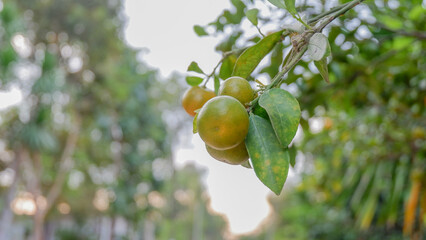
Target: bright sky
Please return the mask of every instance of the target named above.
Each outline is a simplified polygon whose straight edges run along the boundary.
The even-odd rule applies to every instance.
[[[125,37],[131,46],[148,48],[150,52],[143,55],[143,60],[151,66],[159,69],[165,77],[174,71],[185,73],[187,67],[191,61],[197,61],[202,69],[212,69],[220,59],[219,55],[213,51],[218,40],[211,37],[199,38],[193,31],[193,24],[204,25],[212,21],[226,8],[230,7],[229,0],[187,0],[183,1],[167,0],[163,1],[125,0],[125,12],[128,16],[128,23],[125,33]],[[192,148],[180,148],[175,154],[175,162],[178,167],[190,162],[194,163],[198,166],[207,170],[205,181],[211,198],[211,206],[213,210],[223,214],[228,218],[230,231],[235,234],[247,233],[255,229],[270,213],[271,209],[265,197],[271,193],[256,177],[253,171],[240,166],[233,166],[218,162],[209,156],[201,139],[196,134],[192,139]],[[193,135],[189,130],[187,134]]]
[[[17,104],[21,102],[23,97],[21,92],[18,87],[14,86],[9,89],[0,91],[0,110],[3,110],[9,107]]]
[[[229,0],[186,0],[182,1],[168,0],[158,1],[136,0],[124,0],[125,4],[125,12],[128,17],[127,27],[125,31],[125,36],[128,43],[133,47],[149,49],[149,53],[145,54],[143,58],[145,62],[152,66],[160,69],[163,75],[167,76],[174,71],[184,73],[187,67],[191,61],[197,61],[203,69],[212,69],[220,59],[220,55],[214,52],[214,47],[217,42],[214,38],[205,37],[201,38],[197,37],[193,30],[193,25],[197,24],[204,25],[212,21],[220,14],[222,10],[230,6]]]

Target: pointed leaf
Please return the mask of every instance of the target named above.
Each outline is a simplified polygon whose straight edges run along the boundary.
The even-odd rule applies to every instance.
[[[269,116],[274,130],[277,136],[279,141],[283,147],[287,147],[291,142],[296,134],[300,119],[301,113],[300,107],[298,101],[288,92],[282,89],[275,88],[269,90],[260,96],[259,105],[265,109]]]
[[[268,0],[269,2],[279,8],[286,9],[286,7],[283,1],[284,0]]]
[[[264,184],[278,196],[281,192],[287,177],[289,168],[289,154],[288,150],[282,147],[277,140],[275,133],[270,123],[263,118],[253,114],[251,114],[249,120],[250,120],[249,131],[245,141],[246,141],[246,146],[251,160],[251,164],[257,176],[263,184]]]
[[[308,48],[307,52],[311,59],[317,61],[321,60],[326,54],[328,46],[328,40],[327,38],[324,34],[320,33],[315,33],[311,38],[309,42]]]
[[[253,108],[252,112],[256,115],[257,115],[267,120],[270,120],[268,115],[265,109],[263,108],[257,103]]]
[[[193,29],[196,34],[201,37],[202,36],[207,36],[208,34],[203,27],[202,27],[198,25],[194,25]]]
[[[239,0],[231,0],[232,5],[234,5],[237,9],[239,12],[242,8],[243,10],[246,6],[243,1]]]
[[[314,61],[314,63],[324,80],[328,83],[329,83],[329,78],[327,62],[327,57],[331,55],[331,48],[329,43],[327,39],[326,49],[325,53],[322,59],[318,61]]]
[[[231,55],[224,59],[221,65],[219,72],[219,77],[224,80],[232,76],[232,72],[237,59],[236,55]]]
[[[200,67],[199,67],[197,63],[193,61],[194,62],[190,62],[192,63],[188,66],[187,71],[190,71],[199,73],[204,74],[204,73]]]
[[[272,50],[276,43],[280,41],[283,31],[278,31],[267,36],[254,45],[246,49],[239,57],[235,65],[234,70],[232,76],[239,76],[243,78],[247,79],[263,58]]]
[[[214,76],[214,90],[216,95],[218,95],[218,93],[220,86],[220,80],[218,76]]]
[[[203,78],[199,77],[192,76],[187,76],[186,78],[186,82],[190,85],[192,86],[196,86],[200,84],[203,80]]]
[[[290,160],[290,164],[294,169],[294,167],[296,163],[295,161],[296,161],[297,150],[295,146],[294,147],[294,143],[292,146],[288,148],[289,152]]]
[[[329,78],[327,62],[327,58],[324,58],[319,61],[314,61],[314,63],[324,80],[328,83],[329,83]]]
[[[258,25],[258,16],[257,18],[259,10],[255,8],[249,10],[245,12],[246,16],[251,23],[256,26]]]
[[[369,195],[369,197],[366,201],[362,206],[360,212],[359,220],[358,221],[361,229],[363,230],[367,230],[370,226],[376,211],[377,205],[377,198],[376,194],[372,194],[374,195]]]
[[[405,180],[409,172],[409,167],[407,162],[402,162],[397,165],[396,172],[394,180],[392,194],[390,199],[388,203],[389,203],[389,211],[386,218],[387,218],[387,222],[391,224],[395,224],[396,220],[397,222],[398,213],[400,209],[398,204],[400,199],[404,192]]]
[[[286,8],[292,15],[296,15],[297,13],[295,6],[295,0],[284,0]]]

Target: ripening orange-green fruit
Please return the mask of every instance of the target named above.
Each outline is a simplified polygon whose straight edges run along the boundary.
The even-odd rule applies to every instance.
[[[225,95],[233,97],[240,101],[244,106],[246,105],[255,98],[255,93],[248,81],[245,79],[237,76],[233,76],[225,80],[221,85],[218,92],[218,95]]]
[[[189,115],[194,116],[196,115],[195,110],[199,109],[210,99],[214,97],[215,97],[215,93],[212,91],[208,89],[202,87],[196,86],[194,86],[185,91],[185,92],[182,98],[182,105],[185,110]]]
[[[248,113],[242,104],[235,98],[228,96],[217,96],[206,102],[198,114],[197,123],[198,132],[202,140],[210,147],[220,150],[224,150],[232,148],[243,142],[248,132],[249,122]]]
[[[235,165],[241,164],[249,159],[249,156],[244,141],[240,143],[240,144],[233,148],[225,150],[218,150],[206,145],[206,148],[208,152],[211,156],[217,160],[230,164]]]

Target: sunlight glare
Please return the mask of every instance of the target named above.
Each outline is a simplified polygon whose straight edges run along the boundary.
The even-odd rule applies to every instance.
[[[14,86],[9,89],[11,90],[4,91],[0,91],[0,111],[3,110],[4,110],[10,107],[18,105],[23,99],[23,96],[21,91],[18,87]]]

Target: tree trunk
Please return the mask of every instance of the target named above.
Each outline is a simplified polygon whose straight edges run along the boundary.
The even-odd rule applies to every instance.
[[[34,234],[33,239],[36,240],[44,240],[44,220],[45,222],[44,213],[43,215],[40,211],[36,211],[35,215],[34,216]]]
[[[193,212],[193,217],[192,236],[192,240],[198,240],[202,239],[203,225],[204,212],[202,207],[201,204],[200,200],[197,200]]]
[[[10,235],[8,234],[10,231],[14,216],[12,211],[10,207],[10,205],[16,193],[17,187],[17,181],[15,180],[10,187],[8,192],[6,196],[5,195],[4,207],[2,210],[1,214],[0,225],[0,239],[2,240],[6,240],[10,239]]]
[[[116,219],[113,215],[111,218],[110,236],[109,239],[112,240],[114,240],[115,234],[115,227]]]
[[[143,229],[144,229],[143,234],[143,239],[146,240],[155,240],[155,226],[153,222],[147,219],[145,219]]]
[[[47,221],[45,225],[46,227],[44,234],[45,238],[45,240],[55,240],[55,235],[58,223],[60,224],[61,219],[57,219],[52,221]]]
[[[12,164],[11,168],[14,170],[15,174],[13,181],[5,197],[4,203],[4,207],[1,212],[0,223],[0,239],[2,240],[6,240],[10,239],[10,231],[14,216],[11,208],[10,207],[11,202],[12,202],[14,197],[15,197],[18,185],[19,179],[19,168],[20,156],[18,152],[17,157]]]

